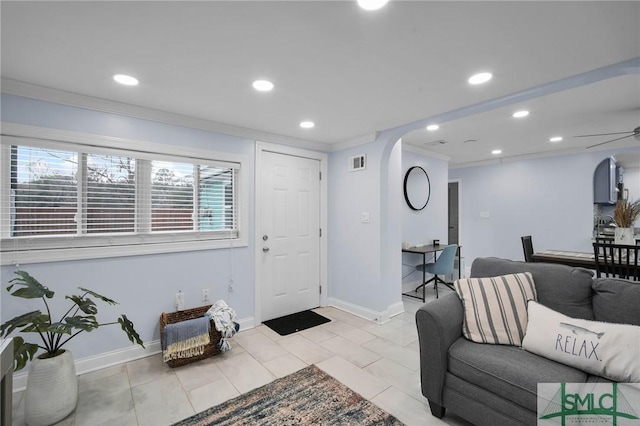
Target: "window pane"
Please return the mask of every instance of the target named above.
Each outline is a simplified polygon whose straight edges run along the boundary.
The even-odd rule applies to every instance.
[[[194,165],[187,163],[178,163],[162,161],[152,161],[151,218],[151,231],[193,231],[193,211],[194,207],[193,184]]]
[[[199,229],[204,231],[209,230],[235,230],[235,202],[234,192],[235,170],[228,168],[222,168],[203,165],[199,165],[199,185],[198,190],[199,212]]]
[[[239,239],[237,198],[239,189],[236,184],[241,172],[239,163],[203,157],[203,166],[198,159],[160,152],[153,161],[154,154],[149,152],[139,156],[135,151],[112,149],[106,145],[93,146],[55,141],[47,142],[43,139],[31,142],[36,146],[24,146],[14,138],[3,136],[0,174],[4,189],[9,191],[2,197],[8,202],[0,204],[0,224],[5,238],[0,239],[0,253],[42,252],[43,259],[51,257],[43,250],[51,250],[52,257],[71,258],[88,247],[108,247],[103,254],[110,255],[118,252],[109,248],[133,245],[139,247],[134,251],[147,252],[144,246],[149,245],[149,252],[165,252],[172,243],[187,243],[176,250],[206,247],[202,242],[229,239]]]
[[[18,237],[41,235],[75,234],[77,230],[77,225],[75,220],[77,211],[77,153],[73,152],[22,146],[11,146],[11,185],[12,191],[11,236]]]
[[[86,216],[87,220],[86,227],[87,233],[135,232],[135,198],[136,194],[135,181],[135,159],[128,157],[107,155],[87,154],[87,188],[86,201],[87,205]]]

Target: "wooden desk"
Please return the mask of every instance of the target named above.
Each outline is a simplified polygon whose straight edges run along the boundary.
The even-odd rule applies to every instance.
[[[540,262],[562,264],[575,267],[580,267],[595,270],[596,266],[594,257],[594,253],[564,251],[560,250],[544,250],[546,251],[537,252],[532,255],[532,260],[535,262]]]
[[[433,253],[435,258],[435,253],[443,250],[448,245],[443,244],[441,245],[426,245],[418,247],[414,247],[404,248],[402,250],[403,253],[409,253],[422,255],[422,264],[426,264],[426,255]],[[461,279],[461,246],[458,246],[456,254],[457,258],[458,274],[458,278]],[[423,293],[423,297],[419,297],[408,293],[403,293],[403,295],[421,300],[425,303],[424,290]],[[423,269],[422,274],[422,283],[424,284],[426,281],[426,273]]]

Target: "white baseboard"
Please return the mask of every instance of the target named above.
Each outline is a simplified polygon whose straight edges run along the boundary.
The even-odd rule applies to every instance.
[[[125,363],[157,354],[161,352],[161,345],[160,340],[156,340],[149,342],[145,342],[145,349],[137,345],[91,356],[75,360],[76,373],[79,375]],[[13,374],[13,392],[23,391],[26,387],[28,375],[28,370]],[[254,327],[254,317],[249,317],[237,321],[240,325],[240,330],[246,330]]]
[[[390,305],[387,309],[389,317],[390,318],[391,318],[404,312],[405,312],[403,300]]]
[[[160,340],[156,340],[149,342],[145,342],[145,350],[138,345],[103,353],[97,355],[75,360],[76,375],[83,374],[142,358],[157,354],[161,352]],[[13,374],[13,392],[23,391],[26,387],[28,375],[28,371]]]
[[[250,329],[255,327],[255,317],[249,317],[244,319],[236,320],[236,321],[240,326],[239,331]]]
[[[383,311],[374,311],[374,310],[334,298],[330,297],[327,301],[328,305],[332,306],[339,309],[352,314],[371,321],[375,323],[382,324],[389,321],[391,317],[399,314],[405,311],[403,302],[400,301],[393,304]]]

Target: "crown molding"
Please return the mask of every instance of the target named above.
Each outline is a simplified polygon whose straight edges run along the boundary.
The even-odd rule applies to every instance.
[[[552,157],[556,157],[570,155],[586,154],[601,151],[608,151],[612,149],[617,149],[622,150],[630,148],[628,145],[623,147],[611,148],[606,147],[597,149],[587,150],[583,148],[570,148],[558,150],[540,152],[503,157],[489,159],[462,163],[449,163],[449,170],[492,165],[510,162],[539,159]]]
[[[357,137],[344,141],[332,144],[329,147],[329,151],[332,152],[340,151],[373,142],[378,138],[380,132],[374,132],[361,135]]]
[[[12,95],[70,106],[83,108],[113,114],[124,115],[130,117],[197,129],[274,143],[294,146],[324,152],[329,152],[331,146],[326,143],[302,139],[236,126],[211,121],[169,112],[75,93],[6,78],[1,78],[1,92]]]
[[[438,153],[429,150],[425,148],[420,147],[407,143],[403,143],[402,148],[403,150],[426,156],[432,158],[444,161],[449,162],[451,161],[451,157]]]

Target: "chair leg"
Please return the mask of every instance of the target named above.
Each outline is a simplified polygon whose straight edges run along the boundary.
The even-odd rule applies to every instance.
[[[424,288],[425,286],[429,284],[435,280],[435,277],[428,280],[422,284],[418,286],[413,290],[416,291],[422,287]]]
[[[440,298],[439,297],[438,290],[438,276],[436,275],[434,275],[434,287],[436,295],[436,299]]]
[[[445,408],[442,406],[431,401],[429,401],[429,405],[432,415],[440,419],[444,417],[445,413]]]
[[[452,284],[448,283],[444,280],[440,278],[438,278],[438,281],[442,284],[454,291],[456,291],[455,290]]]

